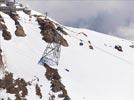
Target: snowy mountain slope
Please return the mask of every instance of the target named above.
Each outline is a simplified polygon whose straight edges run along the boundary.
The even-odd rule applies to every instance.
[[[28,84],[22,88],[27,88],[27,92],[25,96],[21,96],[24,90],[19,91],[19,94],[15,94],[15,92],[11,93],[6,93],[8,89],[6,88],[0,88],[0,99],[8,100],[6,99],[10,98],[11,100],[15,100],[16,96],[20,95],[22,100],[24,99],[31,100],[53,100],[52,97],[55,100],[68,100],[68,99],[57,97],[63,91],[57,92],[53,92],[51,87],[52,81],[48,79],[45,75],[46,75],[47,70],[54,70],[50,68],[57,69],[59,74],[61,77],[61,83],[64,85],[69,97],[73,100],[130,100],[134,100],[134,72],[133,74],[134,68],[134,48],[130,47],[134,45],[134,42],[102,34],[90,30],[84,29],[80,29],[63,26],[64,30],[69,34],[63,36],[67,41],[69,45],[68,47],[62,46],[61,51],[60,61],[58,66],[50,66],[51,68],[40,65],[38,63],[48,43],[44,42],[40,33],[40,29],[37,20],[36,22],[36,17],[28,18],[30,16],[21,11],[17,11],[20,17],[19,20],[20,25],[22,25],[26,35],[25,37],[19,37],[14,34],[16,29],[14,20],[9,17],[9,15],[0,12],[1,16],[3,17],[8,30],[12,36],[11,40],[4,40],[1,34],[0,43],[2,51],[3,60],[6,68],[1,68],[1,79],[4,78],[5,71],[13,73],[14,82],[16,82],[18,78],[24,79]],[[122,49],[122,51],[115,49],[115,45],[116,46],[120,45]],[[40,92],[37,93],[37,86],[38,84],[41,94],[42,95],[36,95]],[[32,10],[32,14],[40,15],[41,14]],[[15,84],[14,88],[18,86]],[[84,45],[80,45],[81,42]],[[2,30],[0,32],[2,35]],[[91,46],[94,48],[89,48]]]

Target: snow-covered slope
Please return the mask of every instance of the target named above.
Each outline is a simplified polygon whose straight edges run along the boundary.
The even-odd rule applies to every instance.
[[[58,72],[61,78],[60,81],[64,86],[63,86],[71,100],[134,100],[134,47],[133,49],[134,42],[126,40],[111,36],[106,35],[86,29],[82,29],[74,28],[63,26],[64,30],[69,34],[67,35],[63,35],[67,42],[68,42],[69,46],[67,47],[62,46],[61,49],[59,64],[58,66],[49,66],[53,69],[57,69]],[[4,40],[0,34],[0,44],[2,51],[2,55],[4,64],[4,68],[1,68],[1,79],[0,83],[2,83],[2,79],[4,79],[5,72],[12,73],[13,75],[14,84],[18,78],[23,79],[28,83],[26,86],[27,92],[25,96],[22,96],[23,89],[17,94],[10,91],[7,93],[8,88],[2,88],[1,86],[0,93],[0,100],[6,100],[10,99],[15,100],[19,94],[21,96],[21,100],[27,99],[28,100],[70,100],[60,97],[63,91],[55,92],[52,91],[52,80],[49,80],[46,76],[46,70],[48,69],[43,66],[38,64],[38,62],[42,56],[43,53],[48,43],[43,41],[40,32],[41,31],[35,17],[30,18],[28,15],[21,11],[18,11],[19,17],[20,15],[19,22],[22,25],[26,35],[25,37],[18,37],[14,34],[16,29],[15,23],[13,19],[6,14],[0,12],[1,16],[4,18],[5,24],[12,37],[11,40]],[[40,15],[40,14],[32,10],[32,14]],[[120,46],[121,50],[115,48],[116,46]],[[14,87],[15,88],[19,87],[16,84]],[[36,91],[40,90],[40,93]],[[0,33],[2,35],[2,30]]]

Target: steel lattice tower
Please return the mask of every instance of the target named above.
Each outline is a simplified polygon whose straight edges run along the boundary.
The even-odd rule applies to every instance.
[[[39,64],[44,65],[45,63],[51,66],[53,66],[58,65],[60,57],[61,47],[61,45],[56,43],[49,43],[46,48],[41,59],[40,58]]]

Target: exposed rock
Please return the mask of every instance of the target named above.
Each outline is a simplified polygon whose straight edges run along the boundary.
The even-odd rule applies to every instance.
[[[52,80],[51,81],[51,87],[53,92],[55,92],[55,93],[60,91],[66,87],[60,82],[58,81],[60,80],[54,80],[56,79]]]
[[[134,48],[134,45],[130,45],[131,48]]]
[[[69,69],[65,69],[65,71],[69,72],[70,70]]]
[[[50,30],[46,30],[45,32],[41,33],[43,36],[43,38],[42,39],[48,43],[52,43],[54,40],[54,36],[52,31]]]
[[[0,67],[1,69],[4,65],[2,57],[2,53],[1,55],[2,51],[0,47]]]
[[[15,34],[16,36],[25,37],[26,35],[24,31],[22,26],[18,25],[17,24]]]
[[[62,37],[64,36],[62,36],[57,32],[56,34],[55,32],[54,38],[54,42],[58,43],[66,47],[68,47],[69,46],[67,41]]]
[[[54,25],[50,20],[46,19],[44,22],[43,26],[44,30],[51,30],[49,29],[53,30],[57,30],[56,29]]]
[[[0,14],[0,22],[4,22],[4,20],[2,16]]]
[[[15,20],[15,25],[20,25],[19,21],[17,20]]]
[[[3,30],[2,36],[3,36],[5,40],[11,40],[11,36],[12,37],[10,32],[6,30]]]
[[[31,15],[37,18],[42,17],[43,17],[43,15],[39,15],[35,14],[33,15]]]
[[[90,50],[91,49],[94,49],[92,45],[89,45]]]
[[[31,10],[27,8],[26,7],[23,11],[25,14],[30,15],[31,14]]]
[[[16,13],[10,13],[9,16],[14,20],[15,24],[16,25],[20,25],[19,20],[18,22],[19,18],[19,15]]]
[[[55,95],[49,93],[49,100],[55,100]]]
[[[2,22],[0,22],[0,30],[7,30],[7,29],[6,25]]]
[[[64,95],[63,94],[59,94],[58,97],[60,98],[64,98]]]
[[[78,34],[81,34],[85,36],[86,38],[87,36],[87,34],[83,32],[79,32]]]
[[[8,72],[4,75],[6,76],[2,79],[0,79],[0,89],[5,89],[7,93],[14,94],[15,94],[16,99],[14,100],[22,100],[22,98],[24,98],[28,93],[26,85],[27,87],[27,81],[26,83],[24,79],[17,78],[19,79],[14,80],[13,75],[12,73],[8,73]]]
[[[40,98],[41,100],[42,96],[42,95],[40,87],[38,85],[37,83],[35,88],[36,90],[36,96],[37,94]]]
[[[10,32],[8,31],[7,30],[7,26],[5,24],[4,20],[0,14],[0,30],[2,30],[2,36],[3,36],[5,40],[10,40],[11,38],[12,37]]]
[[[40,26],[41,28],[42,26],[42,30],[48,30],[53,29],[51,30],[56,30],[56,29],[53,23],[51,23],[53,22],[48,19],[45,19],[45,20],[39,17],[37,17],[37,21]]]
[[[93,50],[94,49],[90,41],[88,41],[89,45],[89,48]]]
[[[52,68],[46,64],[44,64],[45,69],[46,67],[46,71],[45,75],[47,79],[51,81],[51,90],[56,93],[60,91],[63,93],[58,95],[63,95],[61,96],[65,99],[62,100],[70,100],[69,96],[68,95],[67,90],[66,90],[64,85],[62,83],[60,79],[62,78],[60,76],[57,69]],[[55,100],[52,98],[50,98],[50,100]]]
[[[0,30],[7,30],[7,28],[4,21],[3,17],[0,15]]]
[[[18,20],[19,20],[19,16],[15,11],[14,13],[12,12],[8,15],[14,20],[16,27],[15,35],[19,37],[25,37],[26,35],[24,31],[22,26],[20,24]]]
[[[60,36],[62,35],[58,33],[60,32],[57,31],[64,32],[62,28],[60,28],[60,27],[56,29],[55,24],[54,26],[53,22],[48,19],[43,20],[42,18],[37,17],[38,24],[41,26],[39,27],[41,30],[41,35],[44,37],[42,38],[45,42],[49,43],[53,43],[54,42],[62,45],[66,47],[68,47],[68,43],[67,42],[63,37],[64,36]],[[66,32],[65,34],[67,34]]]
[[[45,66],[47,70],[45,74],[45,75],[49,81],[50,80],[55,79],[56,80],[60,80],[61,77],[60,76],[58,73],[57,69],[54,69],[50,67],[47,65],[45,65]]]
[[[18,20],[19,19],[19,15],[15,12],[12,12],[8,15],[14,20]]]
[[[0,22],[6,23],[5,22],[3,18],[0,18]]]
[[[40,26],[43,26],[44,24],[44,20],[42,18],[38,17],[37,16],[37,21]]]
[[[43,38],[42,39],[47,42],[50,43],[54,42],[62,45],[66,47],[68,47],[68,43],[67,42],[57,31],[53,30],[49,29],[51,30],[47,30],[41,33],[43,36]]]
[[[4,19],[2,18],[0,18],[0,22],[4,22]]]

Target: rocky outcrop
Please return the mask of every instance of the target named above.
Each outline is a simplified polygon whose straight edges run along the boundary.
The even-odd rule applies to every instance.
[[[21,37],[25,37],[26,35],[24,31],[22,26],[18,25],[16,27],[15,35]]]
[[[37,83],[35,87],[36,93],[36,95],[40,97],[41,100],[42,96],[41,90],[38,84]]]
[[[6,30],[3,30],[2,32],[2,36],[3,36],[5,40],[11,40],[11,36],[12,37],[10,32]]]
[[[14,13],[12,11],[9,15],[16,23],[19,19],[19,15],[15,12]]]
[[[0,22],[4,22],[5,23],[3,18],[0,14]]]
[[[0,20],[0,30],[7,30],[7,29],[6,25],[2,22]]]
[[[56,31],[49,29],[51,30],[46,30],[42,32],[41,33],[43,37],[42,39],[48,43],[50,43],[54,42],[62,45],[66,47],[68,47],[68,44],[66,40]]]
[[[52,68],[46,64],[44,64],[44,66],[46,69],[46,73],[45,74],[46,78],[50,81],[51,85],[51,90],[55,93],[57,93],[61,91],[63,93],[58,94],[59,99],[60,98],[63,98],[63,100],[70,100],[69,96],[68,95],[67,90],[66,90],[64,85],[62,84],[60,75],[59,74],[57,69]],[[54,94],[52,97],[49,97],[54,99],[51,100],[56,100],[54,98],[55,98]]]
[[[40,32],[43,37],[42,38],[45,42],[50,43],[54,42],[62,45],[63,46],[68,47],[69,46],[68,43],[58,31],[63,32],[62,29],[56,28],[56,27],[53,23],[53,22],[48,19],[43,20],[42,18],[38,17],[37,18],[38,23],[40,26],[41,32]],[[63,34],[65,34],[64,32]]]
[[[4,65],[2,57],[2,49],[0,47],[0,67],[1,69]]]
[[[94,49],[90,41],[88,41],[89,47],[89,48],[93,50]]]
[[[26,35],[24,31],[22,26],[20,24],[18,20],[19,20],[19,15],[16,13],[11,12],[9,15],[14,21],[16,26],[16,28],[15,35],[19,37],[25,37]]]
[[[15,13],[12,12],[8,15],[14,20],[15,24],[16,25],[20,25],[19,20],[18,22],[19,18],[19,15],[18,14],[14,12]]]
[[[2,31],[2,35],[5,40],[11,40],[11,36],[12,37],[10,32],[7,30],[7,26],[5,24],[4,20],[0,14],[0,20],[1,18],[0,23],[0,30]]]
[[[6,30],[7,28],[4,21],[3,17],[0,15],[0,30]]]
[[[130,45],[129,47],[134,48],[134,45]]]
[[[26,95],[28,94],[28,91],[26,85],[27,87],[27,82],[23,79],[20,78],[16,79],[13,78],[13,74],[12,73],[8,73],[8,72],[4,75],[6,76],[2,79],[0,79],[0,89],[5,89],[7,93],[14,94],[16,98],[15,100],[22,100],[23,99],[24,100]]]

